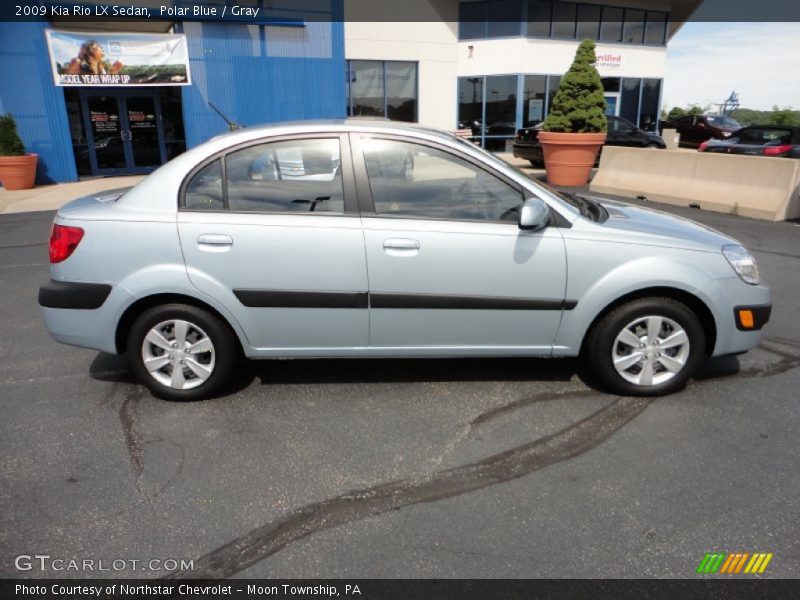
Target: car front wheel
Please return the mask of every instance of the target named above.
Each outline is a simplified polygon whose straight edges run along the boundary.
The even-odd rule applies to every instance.
[[[143,313],[133,324],[128,340],[128,354],[132,369],[141,382],[148,387],[155,396],[169,400],[190,401],[208,398],[215,394],[232,374],[237,354],[235,338],[226,325],[209,312],[193,306],[180,304],[170,304],[151,308]]]
[[[608,313],[593,329],[587,341],[586,353],[598,378],[613,392],[628,395],[651,396],[669,394],[681,388],[702,363],[705,355],[705,335],[701,324],[695,313],[682,303],[668,298],[646,298],[633,301],[620,306]]]

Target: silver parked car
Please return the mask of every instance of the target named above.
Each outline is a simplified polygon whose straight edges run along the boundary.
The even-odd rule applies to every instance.
[[[754,257],[738,242],[699,224],[642,208],[548,189],[481,149],[445,132],[387,122],[340,121],[295,123],[241,130],[212,139],[166,164],[130,190],[74,200],[57,212],[50,240],[51,281],[40,289],[39,298],[48,332],[60,342],[129,356],[132,369],[157,397],[189,401],[214,395],[231,375],[240,354],[250,358],[500,356],[585,357],[603,385],[616,393],[650,395],[669,393],[683,386],[705,357],[741,353],[757,345],[771,309],[771,291],[761,284]]]

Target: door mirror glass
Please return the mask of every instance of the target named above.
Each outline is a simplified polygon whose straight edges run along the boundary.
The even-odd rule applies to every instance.
[[[519,228],[523,230],[529,230],[534,231],[542,229],[547,225],[549,218],[549,209],[546,203],[540,199],[535,197],[525,200],[521,210],[519,222]]]

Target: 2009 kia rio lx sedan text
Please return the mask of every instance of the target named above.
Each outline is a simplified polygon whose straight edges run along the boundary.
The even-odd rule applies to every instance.
[[[680,389],[706,356],[741,353],[756,346],[771,309],[771,291],[760,283],[755,258],[736,241],[696,223],[633,206],[549,190],[483,150],[446,132],[388,122],[341,121],[296,123],[240,130],[213,139],[168,162],[129,191],[78,199],[60,208],[50,238],[51,281],[40,289],[39,298],[48,332],[60,342],[129,356],[132,369],[157,397],[190,401],[214,395],[231,375],[240,354],[250,358],[499,356],[585,357],[605,387],[621,394],[657,395]]]

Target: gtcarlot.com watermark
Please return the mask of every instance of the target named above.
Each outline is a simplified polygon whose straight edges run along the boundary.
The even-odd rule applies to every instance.
[[[85,558],[67,558],[55,557],[45,554],[22,554],[15,557],[14,566],[19,571],[78,572],[108,572],[141,571],[161,572],[190,571],[194,570],[194,561],[190,560],[166,558],[138,559],[125,559],[119,558],[107,559]]]

